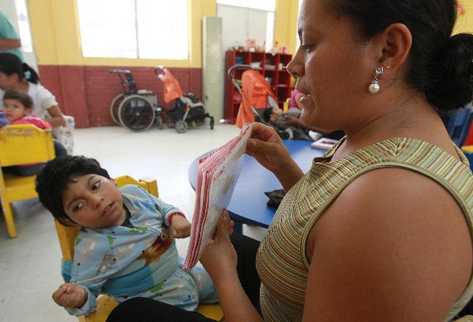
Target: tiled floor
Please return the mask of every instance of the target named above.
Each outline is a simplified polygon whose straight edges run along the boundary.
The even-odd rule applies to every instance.
[[[155,129],[140,133],[134,133],[122,128],[115,127],[79,129],[75,133],[75,153],[97,158],[113,177],[126,174],[139,178],[157,178],[161,197],[168,202],[177,205],[191,216],[193,210],[194,194],[189,185],[187,171],[190,164],[197,156],[224,143],[238,133],[238,128],[228,125],[218,125],[213,132],[206,128],[193,129],[184,134],[178,134],[172,129],[159,130]],[[3,218],[0,218],[0,322],[52,322],[77,321],[51,300],[51,294],[62,281],[60,274],[60,253],[51,216],[36,200],[16,204],[15,209],[18,238],[8,239],[5,229]],[[179,243],[180,252],[184,253],[187,244],[183,241]]]

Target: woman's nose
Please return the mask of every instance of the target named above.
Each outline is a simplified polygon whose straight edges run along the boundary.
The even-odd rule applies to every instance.
[[[288,64],[287,66],[287,70],[296,80],[301,77],[304,76],[304,63],[302,50],[299,48],[293,58]]]

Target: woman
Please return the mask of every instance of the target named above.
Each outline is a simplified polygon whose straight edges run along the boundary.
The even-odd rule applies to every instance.
[[[230,223],[223,216],[214,241],[206,249],[201,260],[215,283],[226,321],[299,321],[310,322],[342,321],[346,322],[393,321],[450,321],[470,299],[473,293],[472,273],[473,261],[473,178],[464,157],[451,141],[437,112],[458,108],[472,100],[473,39],[471,35],[451,35],[455,21],[455,0],[304,0],[299,21],[301,46],[287,69],[297,78],[297,89],[304,94],[300,101],[304,110],[302,122],[326,132],[344,130],[346,138],[324,158],[315,159],[311,170],[305,176],[291,158],[274,131],[260,124],[255,125],[246,151],[277,176],[287,193],[258,251],[256,265],[261,281],[261,316],[251,304],[239,281],[236,268],[237,257],[229,238]],[[158,321],[158,313],[148,321]]]
[[[34,105],[33,110],[33,115],[47,120],[52,126],[54,128],[65,125],[64,117],[53,94],[50,92],[39,83],[39,78],[35,71],[21,61],[17,56],[10,53],[0,53],[0,101],[2,100],[4,92],[7,90],[14,90],[28,94],[33,100]],[[30,77],[24,77],[26,73]],[[0,109],[3,107],[0,104]]]

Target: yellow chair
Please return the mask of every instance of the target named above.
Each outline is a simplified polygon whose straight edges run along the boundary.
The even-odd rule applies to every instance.
[[[55,223],[56,229],[64,261],[72,260],[74,252],[74,240],[80,230],[76,227],[64,226],[56,220]],[[112,310],[118,303],[113,298],[106,295],[100,295],[97,300],[97,304],[96,311],[86,316],[79,317],[79,321],[84,322],[104,322]],[[114,180],[118,187],[128,184],[134,184],[140,186],[152,194],[158,197],[158,189],[156,180],[136,180],[128,176],[121,176]],[[198,309],[199,312],[209,318],[216,320],[222,319],[223,313],[219,305],[214,304],[212,305],[200,305]]]
[[[12,202],[30,199],[37,197],[35,189],[35,180],[36,176],[31,176],[23,177],[5,174],[1,171],[1,167],[39,163],[43,163],[54,158],[55,154],[54,149],[51,131],[47,130],[42,130],[34,126],[35,125],[13,125],[4,127],[0,129],[0,199],[3,212],[9,237],[13,238],[17,236],[13,215],[12,206]]]

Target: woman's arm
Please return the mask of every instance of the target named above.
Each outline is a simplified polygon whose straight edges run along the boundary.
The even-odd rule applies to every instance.
[[[363,175],[350,184],[326,211],[314,227],[309,238],[306,253],[311,262],[309,272],[304,309],[304,322],[324,322],[333,321],[356,322],[393,322],[444,321],[448,312],[466,287],[472,270],[472,247],[469,231],[461,210],[450,194],[436,182],[422,175],[404,169],[380,169]]]
[[[50,117],[50,119],[48,121],[51,125],[54,128],[62,126],[66,125],[65,124],[65,120],[61,110],[60,109],[57,105],[55,105],[48,108],[47,111]]]
[[[243,289],[238,277],[237,268],[237,255],[230,239],[230,235],[233,228],[233,223],[228,214],[224,213],[220,218],[217,227],[215,237],[205,249],[200,259],[213,281],[218,293],[220,304],[223,310],[226,322],[262,322],[263,320],[254,307]]]
[[[259,123],[253,123],[251,131],[252,129],[251,137],[248,141],[246,152],[248,155],[252,156],[264,167],[274,173],[286,191],[290,189],[303,175],[302,171],[293,159],[291,158],[287,149],[284,145],[281,139],[274,129]]]

